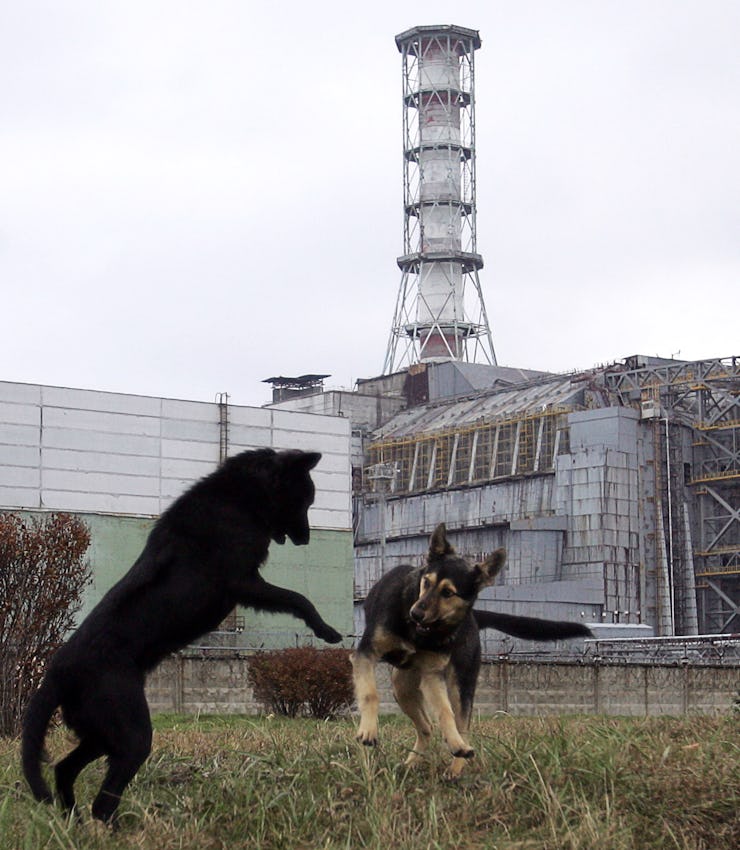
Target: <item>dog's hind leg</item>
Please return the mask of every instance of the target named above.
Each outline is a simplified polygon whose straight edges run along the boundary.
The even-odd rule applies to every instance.
[[[94,817],[107,823],[113,823],[123,792],[151,751],[152,727],[144,692],[143,678],[138,673],[128,679],[117,678],[107,695],[105,715],[100,719],[106,726],[99,727],[104,737],[104,748],[108,758],[108,769],[102,785],[92,805],[92,812]]]
[[[71,752],[55,766],[55,776],[57,789],[63,809],[67,812],[71,812],[75,808],[74,784],[81,771],[90,763],[104,754],[102,747],[96,742],[89,738],[83,738],[75,749]]]
[[[420,673],[414,669],[400,669],[394,668],[392,674],[392,682],[394,694],[399,706],[411,720],[415,728],[417,737],[412,751],[407,758],[405,764],[411,766],[418,763],[427,749],[430,741],[432,730],[431,720],[426,710],[420,687]]]

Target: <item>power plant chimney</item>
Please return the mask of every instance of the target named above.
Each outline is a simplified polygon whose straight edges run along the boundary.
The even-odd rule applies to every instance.
[[[474,51],[482,45],[478,31],[457,26],[417,26],[396,36],[396,44],[402,56],[404,174],[404,253],[397,260],[402,276],[383,371],[386,375],[419,362],[451,360],[497,364],[478,274],[484,262],[477,250],[476,217]]]

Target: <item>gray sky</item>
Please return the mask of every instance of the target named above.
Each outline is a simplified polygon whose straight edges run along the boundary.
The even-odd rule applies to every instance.
[[[327,385],[348,387],[381,371],[400,278],[395,259],[402,251],[401,61],[393,36],[415,25],[454,23],[481,31],[482,47],[476,54],[478,247],[486,264],[480,275],[498,359],[504,365],[564,371],[640,353],[696,359],[740,354],[740,4],[735,0],[491,0],[480,2],[371,3],[150,0],[0,0],[0,379],[212,401],[223,390],[238,404],[266,404],[270,389],[260,381],[275,374],[332,373]]]

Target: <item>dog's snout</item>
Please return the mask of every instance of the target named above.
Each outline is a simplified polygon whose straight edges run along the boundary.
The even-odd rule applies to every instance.
[[[418,603],[412,607],[410,613],[411,617],[414,621],[418,623],[424,620],[425,612],[425,606]]]

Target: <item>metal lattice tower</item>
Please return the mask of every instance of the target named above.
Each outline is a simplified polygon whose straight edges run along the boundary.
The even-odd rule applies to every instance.
[[[404,254],[397,260],[402,276],[383,370],[386,375],[419,362],[451,360],[497,364],[478,274],[484,262],[477,250],[476,228],[474,52],[481,44],[478,31],[456,26],[417,26],[396,36],[396,43],[402,55],[404,173]]]

